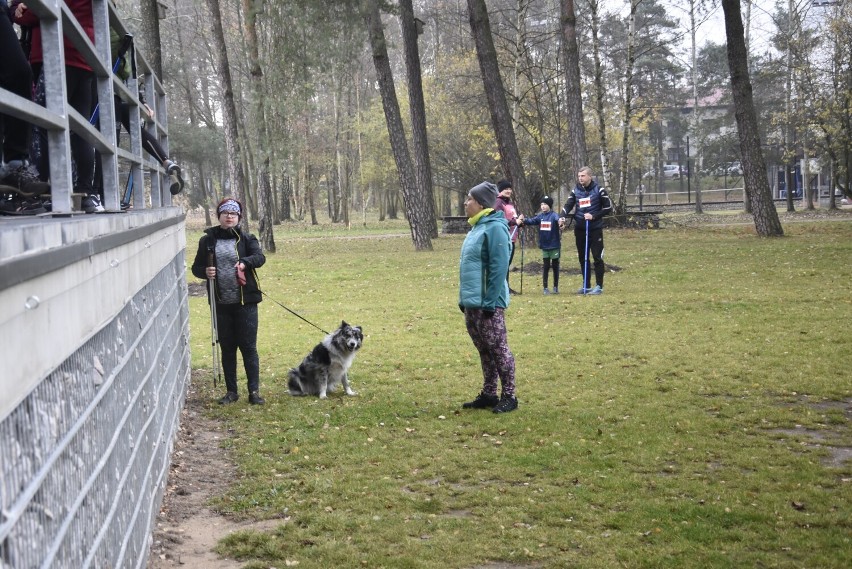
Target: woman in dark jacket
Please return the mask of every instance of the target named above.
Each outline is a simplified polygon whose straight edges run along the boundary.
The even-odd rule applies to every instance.
[[[225,377],[227,392],[219,401],[220,405],[238,401],[236,349],[241,353],[248,381],[249,404],[262,404],[266,401],[259,395],[259,358],[256,346],[258,327],[258,312],[257,305],[262,299],[256,272],[266,261],[257,238],[239,228],[243,207],[237,200],[226,198],[219,202],[217,209],[219,224],[206,230],[199,242],[198,250],[191,271],[199,279],[214,279],[216,299],[207,299],[215,302],[218,337],[222,354],[222,365]]]

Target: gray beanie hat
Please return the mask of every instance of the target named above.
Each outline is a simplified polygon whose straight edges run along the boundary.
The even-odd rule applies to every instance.
[[[495,205],[498,193],[497,187],[493,183],[487,182],[482,182],[469,190],[469,195],[473,197],[479,204],[486,208],[493,208]]]

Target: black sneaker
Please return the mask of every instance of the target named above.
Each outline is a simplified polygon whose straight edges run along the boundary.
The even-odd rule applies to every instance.
[[[481,409],[492,408],[499,403],[499,399],[496,394],[490,395],[482,392],[472,401],[463,403],[462,407],[466,409]]]
[[[502,396],[497,404],[493,407],[492,411],[495,413],[505,413],[513,411],[518,408],[518,402],[516,397],[512,397]]]
[[[17,197],[13,197],[10,199],[5,199],[0,202],[0,214],[20,216],[35,215],[45,213],[48,211],[38,199],[28,199]]]
[[[184,181],[181,175],[181,168],[177,163],[167,159],[163,162],[163,166],[167,174],[174,180],[170,186],[170,192],[172,195],[176,195],[182,191],[184,187]]]
[[[258,391],[254,391],[249,394],[249,403],[253,405],[265,405],[265,400],[260,396]]]
[[[239,398],[238,394],[234,392],[227,392],[224,397],[218,400],[219,405],[226,405],[237,401]]]
[[[90,194],[83,198],[81,202],[81,207],[85,213],[98,213],[106,211],[101,202],[99,195],[95,194]]]
[[[38,174],[33,166],[27,160],[12,160],[0,167],[0,185],[8,187],[23,195],[32,196],[50,192],[50,184],[39,179]]]

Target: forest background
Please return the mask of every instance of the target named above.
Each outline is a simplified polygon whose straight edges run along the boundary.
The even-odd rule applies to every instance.
[[[220,195],[234,194],[246,201],[266,250],[275,251],[271,225],[292,219],[350,224],[376,212],[380,220],[408,216],[422,208],[427,233],[415,246],[428,249],[437,216],[460,215],[466,190],[483,179],[515,178],[521,209],[528,212],[544,194],[564,199],[581,162],[590,164],[622,210],[628,196],[644,183],[658,189],[668,181],[658,174],[671,159],[671,144],[677,147],[676,163],[690,169],[699,213],[702,189],[722,183],[711,174],[742,159],[734,116],[729,58],[720,3],[709,0],[467,0],[425,0],[390,2],[371,0],[165,0],[159,24],[162,74],[169,93],[170,153],[186,168],[188,208],[203,208],[210,222],[210,209]],[[849,193],[848,176],[852,154],[852,65],[852,3],[848,0],[762,0],[738,2],[744,24],[745,50],[763,156],[768,169],[816,161],[830,168],[831,192]],[[512,167],[492,117],[497,89],[507,104],[520,163]],[[498,65],[490,78],[479,61],[482,19]],[[116,5],[132,32],[148,2],[117,0]],[[563,52],[568,26],[574,32],[580,83],[572,79]],[[702,102],[711,100],[725,112],[702,118]],[[580,119],[571,120],[571,96],[579,85]],[[425,117],[416,121],[417,90],[421,90]],[[387,67],[384,77],[377,62],[383,48]],[[394,143],[410,149],[407,179],[405,157]],[[389,110],[390,95],[398,105],[395,122]],[[814,207],[814,195],[807,193],[807,207]],[[585,155],[573,149],[584,143]]]

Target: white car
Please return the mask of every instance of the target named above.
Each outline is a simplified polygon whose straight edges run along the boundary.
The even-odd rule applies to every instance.
[[[681,174],[680,167],[676,164],[672,165],[664,165],[663,170],[663,175],[665,178],[674,179],[680,178]]]
[[[664,178],[669,179],[677,179],[681,177],[681,168],[676,164],[671,165],[664,165],[662,173]],[[643,177],[646,178],[651,178],[656,177],[656,170],[652,168],[652,169],[645,173]]]

